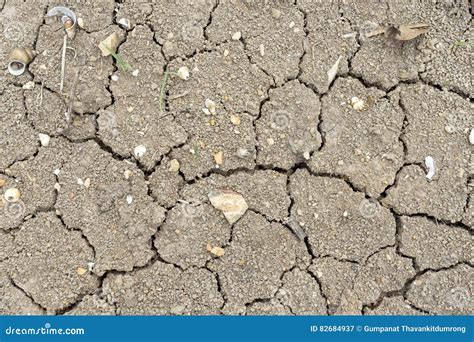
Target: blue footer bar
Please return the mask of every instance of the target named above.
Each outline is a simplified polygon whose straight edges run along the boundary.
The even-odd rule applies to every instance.
[[[466,341],[473,342],[473,317],[465,316],[316,316],[291,317],[271,316],[246,317],[228,316],[193,316],[189,317],[175,316],[139,316],[100,317],[78,316],[73,317],[57,316],[0,316],[0,342],[17,341],[130,341],[137,342],[158,341],[162,342],[173,341],[207,341],[243,341],[247,342],[282,341],[301,342],[308,341],[418,341]]]

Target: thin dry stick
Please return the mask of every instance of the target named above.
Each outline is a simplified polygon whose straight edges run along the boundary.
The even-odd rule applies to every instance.
[[[76,68],[75,73],[74,80],[69,96],[69,101],[68,110],[66,114],[66,118],[68,123],[70,122],[70,120],[72,113],[72,109],[74,101],[77,84],[80,70],[79,68]]]
[[[66,59],[67,43],[67,35],[64,35],[63,44],[62,54],[61,67],[61,75],[60,92],[62,92],[64,84],[65,70]]]

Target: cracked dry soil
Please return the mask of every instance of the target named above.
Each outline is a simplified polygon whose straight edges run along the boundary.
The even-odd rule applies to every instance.
[[[4,68],[0,74],[0,314],[112,315],[135,314],[207,315],[211,314],[288,315],[365,314],[400,315],[473,314],[474,282],[473,203],[474,148],[468,137],[474,127],[473,38],[472,1],[317,1],[165,0],[154,3],[105,0],[68,3],[85,24],[68,43],[64,88],[60,91],[61,55],[64,32],[59,23],[44,16],[56,3],[0,0],[0,60],[6,66],[11,48],[29,47],[37,53],[24,75],[13,77]],[[429,32],[402,44],[389,44],[383,35],[369,38],[365,34],[379,26],[422,22],[430,25]],[[233,190],[243,197],[249,209],[232,225],[209,200],[209,193],[221,189]],[[118,52],[134,71],[125,73],[111,56],[102,57],[96,44],[115,31],[119,38]],[[430,155],[435,163],[435,174],[429,181],[424,159]],[[185,65],[191,73],[188,80],[179,79],[174,72]],[[10,202],[8,190],[19,189],[20,197]],[[365,102],[362,108],[350,105],[355,97]],[[131,20],[128,29],[118,24],[122,18]],[[71,120],[64,115],[73,104]],[[171,75],[165,85],[165,71]]]

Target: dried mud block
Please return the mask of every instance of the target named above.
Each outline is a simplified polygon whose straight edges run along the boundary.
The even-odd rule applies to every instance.
[[[225,250],[225,255],[210,262],[208,267],[218,273],[226,303],[224,309],[225,314],[230,314],[245,311],[245,305],[250,303],[259,298],[271,298],[281,286],[281,281],[280,277],[284,271],[288,270],[300,261],[307,262],[309,257],[303,242],[299,241],[290,231],[280,224],[276,223],[269,223],[262,215],[249,211],[233,227],[232,240]]]
[[[473,282],[474,273],[472,267],[464,264],[461,264],[452,268],[438,271],[429,271],[418,277],[412,284],[406,295],[407,300],[420,309],[427,311],[431,314],[442,315],[469,315],[473,313],[473,289],[474,280]]]
[[[58,178],[60,186],[56,207],[68,227],[81,230],[96,250],[94,272],[101,275],[108,269],[131,271],[135,266],[144,266],[154,254],[151,248],[150,240],[165,217],[165,210],[156,203],[148,194],[148,189],[145,183],[143,172],[134,165],[123,161],[117,161],[108,153],[102,150],[95,142],[90,141],[85,143],[75,144],[69,160],[62,168]]]
[[[213,247],[225,247],[230,237],[231,227],[220,213],[207,204],[196,205],[183,203],[179,203],[172,209],[168,212],[166,222],[161,226],[159,231],[156,235],[154,241],[155,246],[160,256],[166,261],[180,266],[186,268],[193,266],[204,267],[209,260],[213,259],[214,255],[210,252]]]
[[[291,212],[303,228],[308,236],[309,242],[313,249],[320,256],[332,256],[336,258],[357,261],[363,261],[370,255],[383,247],[394,244],[395,240],[395,219],[388,209],[374,203],[374,210],[366,211],[365,206],[366,200],[363,193],[355,192],[342,180],[334,178],[311,176],[307,170],[297,170],[290,178],[290,194],[294,201]]]
[[[400,96],[401,105],[405,108],[408,124],[402,137],[407,149],[406,162],[410,165],[404,167],[398,175],[395,183],[388,191],[383,203],[393,208],[397,213],[406,214],[427,214],[442,220],[456,222],[462,219],[468,195],[467,181],[469,173],[469,162],[472,151],[468,138],[470,130],[474,125],[474,117],[471,113],[474,105],[456,94],[437,90],[432,87],[424,85],[403,86]],[[427,156],[433,157],[436,172],[430,182],[427,178],[425,169],[417,165],[424,165]]]
[[[152,315],[215,315],[219,313],[219,308],[223,305],[223,300],[218,290],[217,282],[213,274],[204,269],[194,268],[183,271],[172,265],[157,261],[149,267],[125,274],[109,274],[105,280],[103,287],[105,296],[117,307],[117,313],[123,315],[137,315],[141,314]]]
[[[372,88],[367,89],[357,79],[347,78],[337,79],[329,94],[323,98],[322,105],[321,122],[320,126],[323,133],[325,142],[321,150],[314,153],[310,161],[309,165],[314,172],[329,174],[336,174],[346,176],[356,188],[360,189],[372,196],[378,196],[389,185],[393,183],[397,171],[403,163],[403,145],[399,138],[403,124],[404,114],[397,104],[382,97],[386,94]]]
[[[415,258],[417,264],[421,270],[428,269],[436,269],[449,267],[457,264],[461,262],[474,262],[474,241],[469,231],[462,229],[464,228],[449,226],[441,223],[437,223],[422,217],[403,217],[402,215],[401,220],[402,227],[400,245],[400,252],[407,256]]]
[[[257,164],[262,165],[269,165],[286,169],[293,167],[297,163],[302,162],[310,158],[310,154],[319,148],[321,144],[321,138],[317,128],[319,122],[320,104],[318,96],[310,89],[297,81],[292,81],[279,88],[270,90],[270,100],[264,103],[261,116],[256,123],[256,130],[258,143]]]
[[[98,285],[97,277],[88,271],[88,263],[94,259],[94,252],[80,232],[69,230],[63,226],[59,218],[52,212],[47,213],[39,213],[36,217],[26,221],[15,235],[15,252],[7,262],[9,275],[15,283],[37,303],[52,313],[67,307],[75,302],[85,294],[93,292]]]

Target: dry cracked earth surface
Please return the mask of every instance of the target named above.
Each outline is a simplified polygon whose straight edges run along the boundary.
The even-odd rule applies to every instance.
[[[5,66],[0,75],[0,314],[112,315],[133,314],[207,315],[211,314],[274,315],[403,315],[472,314],[474,281],[473,95],[473,9],[470,1],[367,1],[323,2],[319,1],[165,0],[160,2],[98,1],[68,2],[81,21],[74,38],[66,40],[64,87],[60,87],[64,29],[57,20],[44,15],[60,2],[24,2],[0,0],[0,59]],[[390,42],[383,35],[366,37],[375,28],[409,23],[429,23],[429,31],[408,42]],[[9,51],[18,47],[30,48],[37,53],[21,77],[8,74]],[[119,60],[102,56],[97,44],[112,33],[117,33]],[[426,158],[434,160],[434,175],[427,176],[431,168]],[[132,70],[124,71],[120,61],[128,63]]]

